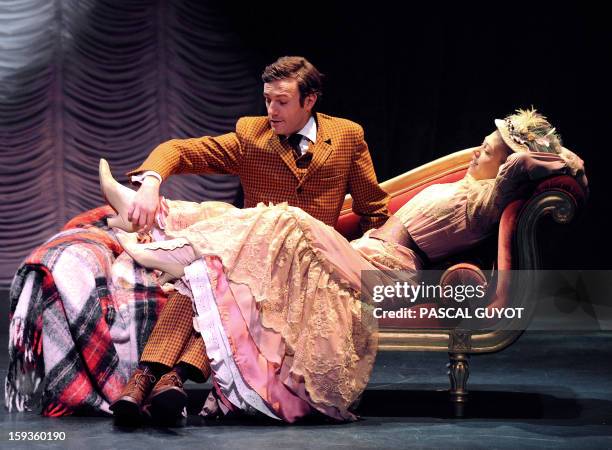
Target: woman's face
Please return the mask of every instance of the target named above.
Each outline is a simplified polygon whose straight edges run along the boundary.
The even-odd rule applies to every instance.
[[[472,160],[468,169],[468,174],[479,180],[484,179],[496,178],[500,166],[505,162],[507,157],[511,150],[504,142],[498,130],[496,131],[485,137],[482,145],[474,150]]]

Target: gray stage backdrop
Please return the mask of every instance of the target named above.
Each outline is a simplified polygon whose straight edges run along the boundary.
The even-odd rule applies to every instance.
[[[3,0],[0,4],[0,285],[7,288],[18,265],[31,250],[54,234],[72,216],[103,203],[98,187],[97,166],[100,157],[107,158],[120,181],[126,181],[124,173],[141,162],[158,143],[173,138],[214,135],[233,130],[237,117],[262,113],[261,86],[259,75],[249,62],[244,46],[212,9],[213,1],[182,2],[131,0],[112,1],[74,0]],[[235,177],[213,175],[205,177],[189,176],[172,178],[163,191],[168,197],[202,201],[208,199],[235,201],[239,184]]]

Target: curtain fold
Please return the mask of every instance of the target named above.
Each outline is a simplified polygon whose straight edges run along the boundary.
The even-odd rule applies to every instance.
[[[98,184],[97,169],[99,157],[108,159],[117,178],[126,183],[125,172],[139,164],[157,144],[169,139],[219,134],[232,131],[239,116],[262,114],[261,85],[258,72],[224,14],[219,14],[215,1],[179,1],[5,0],[0,6],[0,287],[8,287],[18,265],[29,252],[59,230],[70,217],[103,203]],[[170,198],[200,201],[220,200],[240,203],[239,180],[235,177],[212,175],[203,177],[190,175],[171,178],[162,188],[162,193]]]

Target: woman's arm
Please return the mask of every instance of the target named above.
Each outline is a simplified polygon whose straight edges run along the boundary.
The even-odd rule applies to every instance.
[[[540,152],[527,152],[523,153],[513,153],[500,168],[497,176],[491,184],[483,186],[482,190],[473,193],[468,200],[468,219],[471,226],[480,228],[489,226],[497,221],[506,206],[513,200],[519,197],[530,181],[536,181],[551,176],[570,172],[565,160],[556,154]]]

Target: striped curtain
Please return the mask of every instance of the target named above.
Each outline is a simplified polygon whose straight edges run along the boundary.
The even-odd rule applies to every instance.
[[[263,113],[259,72],[244,50],[245,46],[227,23],[227,14],[215,14],[215,1],[75,0],[2,0],[0,9],[0,287],[8,287],[18,265],[29,252],[57,232],[70,217],[103,203],[97,179],[98,159],[103,157],[109,160],[114,173],[120,181],[126,182],[125,172],[139,164],[157,144],[168,139],[220,134],[232,130],[238,117]],[[213,199],[236,203],[240,201],[239,182],[234,176],[176,176],[165,184],[161,193],[171,198],[200,201]]]

